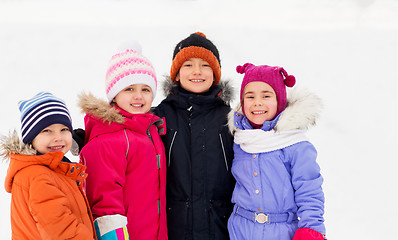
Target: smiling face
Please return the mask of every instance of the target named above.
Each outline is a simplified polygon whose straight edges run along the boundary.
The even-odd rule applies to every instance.
[[[263,82],[251,82],[245,86],[243,97],[243,101],[244,113],[247,118],[252,122],[258,125],[262,125],[266,121],[273,120],[277,111],[277,98],[275,92],[271,86]]]
[[[213,71],[208,62],[200,58],[190,58],[183,63],[176,77],[176,81],[179,81],[181,86],[186,90],[195,93],[202,93],[208,91],[213,84],[214,80],[214,75]]]
[[[132,114],[141,114],[149,112],[152,103],[153,95],[152,89],[148,85],[144,84],[134,84],[127,87],[118,93],[113,100],[119,107],[128,112]]]
[[[33,139],[32,144],[35,150],[42,154],[45,154],[49,152],[53,152],[62,151],[65,155],[69,151],[72,145],[72,134],[69,128],[62,124],[52,124],[44,129]]]

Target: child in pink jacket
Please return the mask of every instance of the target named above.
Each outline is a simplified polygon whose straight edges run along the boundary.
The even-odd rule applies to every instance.
[[[96,230],[99,239],[126,239],[130,238],[135,240],[146,239],[167,239],[166,209],[165,200],[166,168],[164,147],[159,135],[165,133],[164,120],[150,113],[151,105],[156,93],[157,82],[154,69],[149,60],[141,54],[141,47],[137,42],[126,48],[112,56],[106,76],[106,93],[108,101],[98,99],[89,94],[81,94],[79,101],[79,105],[86,114],[85,119],[85,145],[80,153],[81,160],[87,167],[87,172],[90,176],[86,181],[86,192],[93,213]]]

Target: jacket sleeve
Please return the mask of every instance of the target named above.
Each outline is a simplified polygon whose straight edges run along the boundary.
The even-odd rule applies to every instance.
[[[317,153],[315,148],[310,142],[300,142],[296,147],[292,153],[291,171],[292,179],[292,183],[295,190],[295,200],[298,207],[298,215],[299,219],[298,228],[310,228],[322,234],[325,234],[325,229],[323,216],[324,212],[324,196],[322,188],[323,178],[320,173],[320,168],[316,161]]]
[[[120,140],[122,137],[115,136],[111,137],[102,136],[92,140],[82,149],[81,158],[87,167],[86,172],[88,176],[86,180],[86,193],[94,218],[110,215],[119,214],[125,217],[126,213],[124,203],[124,195],[125,177],[127,165],[126,155],[127,147]]]
[[[76,204],[70,202],[67,197],[54,183],[50,175],[46,174],[40,174],[31,181],[29,192],[29,204],[31,213],[37,224],[38,229],[43,239],[94,239],[91,230],[79,220],[77,216],[72,213],[71,204]]]

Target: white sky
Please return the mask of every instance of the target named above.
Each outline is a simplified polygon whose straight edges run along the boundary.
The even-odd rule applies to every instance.
[[[202,31],[215,43],[220,52],[223,78],[230,78],[238,88],[243,76],[235,72],[236,65],[251,62],[257,65],[265,64],[282,66],[297,79],[297,87],[305,87],[317,93],[324,101],[324,110],[317,127],[309,131],[309,136],[319,152],[318,161],[325,179],[324,188],[326,199],[326,223],[328,239],[381,239],[394,238],[398,233],[395,220],[398,211],[394,206],[398,201],[396,173],[397,158],[394,150],[397,146],[398,101],[395,97],[398,84],[398,2],[393,0],[282,0],[278,1],[194,0],[150,0],[137,2],[124,0],[54,1],[0,0],[0,105],[3,110],[0,121],[0,134],[7,134],[10,129],[20,129],[17,101],[31,97],[39,91],[48,91],[65,100],[71,112],[74,128],[83,127],[83,117],[76,104],[76,95],[82,91],[89,91],[105,99],[104,88],[104,77],[108,61],[119,41],[134,37],[141,42],[144,54],[151,60],[157,72],[159,83],[168,74],[175,44],[193,32]],[[9,219],[10,194],[2,190],[0,194],[0,202],[4,204],[0,211],[0,239],[10,239],[11,233]],[[7,163],[0,163],[0,180],[5,178]],[[157,105],[164,97],[160,89],[153,105]]]

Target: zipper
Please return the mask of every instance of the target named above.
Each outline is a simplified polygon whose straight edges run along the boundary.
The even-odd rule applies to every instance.
[[[227,161],[226,157],[225,150],[221,134],[219,134],[219,136],[222,148],[224,159],[227,172],[229,168],[228,167]]]
[[[173,145],[177,132],[177,129],[174,133],[170,146],[169,150],[168,159],[168,165],[170,168],[171,154],[171,153]]]

